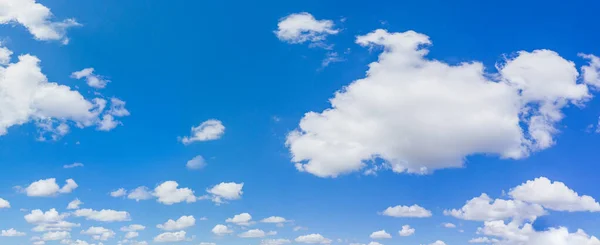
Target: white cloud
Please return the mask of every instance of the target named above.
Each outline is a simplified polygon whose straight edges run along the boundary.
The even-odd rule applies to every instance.
[[[27,233],[17,231],[13,228],[12,228],[8,230],[2,230],[0,234],[0,236],[6,237],[10,237],[25,236],[26,234]]]
[[[469,240],[469,243],[483,243],[488,244],[493,243],[497,243],[500,241],[496,239],[491,239],[487,237],[478,237]]]
[[[216,245],[216,243],[208,242],[202,242],[198,245]]]
[[[50,178],[48,179],[39,180],[30,184],[24,191],[28,196],[35,197],[46,197],[55,196],[59,194],[63,194],[70,193],[79,186],[76,183],[73,179],[67,179],[65,185],[61,188],[56,182],[56,178]],[[18,186],[17,189],[21,189]]]
[[[42,210],[38,209],[33,210],[28,214],[24,216],[25,220],[29,223],[35,224],[50,223],[58,222],[63,221],[64,218],[68,216],[68,214],[60,214],[53,208],[48,211],[44,212]]]
[[[146,227],[142,225],[136,224],[132,224],[132,225],[121,227],[120,230],[126,232],[133,231],[137,231],[144,230]]]
[[[316,244],[329,244],[332,242],[331,240],[324,237],[320,234],[318,234],[314,233],[314,234],[305,235],[297,237],[295,240],[295,241],[299,243]]]
[[[190,215],[191,216],[181,216],[179,219],[175,220],[170,219],[166,222],[164,224],[160,224],[156,226],[157,228],[168,231],[177,230],[182,230],[191,226],[195,225],[195,221],[196,221],[194,217]]]
[[[199,155],[186,162],[186,167],[191,170],[198,170],[203,168],[207,165],[205,159],[200,155]]]
[[[563,117],[561,109],[570,104],[580,104],[591,97],[585,84],[577,83],[578,73],[575,65],[550,50],[521,51],[498,66],[499,73],[487,74],[482,63],[474,62],[451,65],[440,61],[427,59],[429,37],[412,31],[401,33],[389,33],[383,30],[378,30],[357,38],[356,42],[363,46],[380,46],[384,48],[377,61],[370,64],[366,77],[355,81],[337,92],[330,102],[332,107],[320,112],[307,112],[296,129],[287,136],[286,143],[298,170],[310,173],[320,177],[335,177],[342,174],[358,171],[370,165],[376,165],[376,158],[383,160],[382,169],[390,169],[398,174],[403,172],[425,174],[438,169],[462,167],[466,157],[477,154],[486,154],[515,159],[527,157],[530,153],[550,147],[554,142],[553,136],[558,132],[557,125]]]
[[[410,236],[414,234],[415,233],[415,229],[410,227],[410,225],[403,225],[401,230],[399,231],[399,235],[402,236]]]
[[[158,235],[154,238],[154,242],[178,242],[186,240],[186,232],[184,231],[180,231],[178,232],[166,232]]]
[[[370,237],[370,238],[375,239],[387,239],[392,238],[391,234],[388,233],[384,230],[379,230],[381,231],[376,231],[371,234]]]
[[[240,199],[243,193],[242,188],[243,190],[244,183],[227,182],[223,182],[216,185],[206,191],[213,196],[211,198],[214,203],[220,204],[225,202],[222,200],[236,200]]]
[[[197,198],[194,195],[194,191],[188,188],[178,188],[179,184],[174,181],[165,181],[154,189],[153,196],[157,197],[157,201],[163,204],[167,205],[171,205],[177,203],[184,202],[190,203],[195,202]]]
[[[552,182],[548,179],[544,177],[540,177],[533,180],[530,180],[510,190],[509,195],[516,200],[520,200],[541,205],[548,209],[559,211],[567,211],[571,212],[580,211],[585,211],[596,212],[600,211],[600,204],[592,197],[585,195],[581,196],[561,182],[556,181]]]
[[[263,231],[264,230],[256,229],[253,229],[246,231],[239,234],[238,236],[242,238],[261,238],[266,236],[268,234]]]
[[[118,211],[107,209],[103,209],[99,211],[94,210],[90,209],[79,209],[74,212],[74,215],[78,217],[84,217],[88,220],[92,220],[104,222],[128,221],[130,220],[130,216],[128,212],[124,211]]]
[[[517,200],[507,200],[497,199],[493,200],[486,194],[484,193],[479,196],[467,201],[465,205],[460,209],[445,210],[444,215],[450,215],[457,218],[467,220],[483,221],[500,220],[504,220],[510,218],[521,221],[527,220],[532,221],[536,219],[537,217],[545,215],[546,213],[542,206],[536,204],[532,204]]]
[[[101,89],[106,87],[106,86],[110,81],[105,79],[101,76],[94,74],[94,68],[85,68],[84,70],[78,71],[72,73],[71,77],[76,79],[80,79],[85,78],[88,85],[89,86],[97,89]]]
[[[265,223],[283,223],[288,221],[285,218],[277,216],[273,216],[266,218],[260,221],[262,222]]]
[[[221,224],[217,224],[211,231],[212,233],[219,236],[222,236],[233,233],[233,231],[226,226]]]
[[[54,232],[48,232],[43,234],[41,239],[45,241],[52,241],[63,240],[69,238],[70,238],[70,232],[66,231],[56,231]]]
[[[330,20],[317,20],[309,13],[304,12],[300,13],[291,14],[281,19],[278,24],[278,28],[275,32],[276,36],[282,41],[294,44],[309,42],[314,45],[322,46],[322,43],[328,35],[336,35],[339,31],[334,28],[334,23]]]
[[[182,143],[187,145],[198,141],[206,141],[215,140],[221,138],[224,133],[225,128],[220,120],[211,119],[204,122],[197,126],[191,128],[191,136],[186,136],[181,139]]]
[[[81,226],[80,225],[80,224],[73,223],[62,220],[61,221],[51,222],[41,223],[39,223],[31,230],[37,232],[60,231],[70,231],[72,228]]]
[[[0,208],[9,208],[11,207],[9,202],[7,200],[0,198]]]
[[[293,231],[307,230],[309,228],[300,226],[295,226],[293,229]]]
[[[406,206],[398,205],[394,207],[389,207],[381,213],[382,215],[394,217],[407,217],[422,218],[431,217],[432,215],[431,211],[428,210],[415,204],[415,205],[410,206]]]
[[[446,228],[456,228],[456,225],[452,223],[443,223],[443,226]]]
[[[111,192],[110,195],[110,196],[115,197],[121,197],[126,195],[127,193],[127,192],[124,188],[120,188],[116,190]]]
[[[478,228],[478,233],[499,238],[492,241],[498,241],[497,244],[508,245],[599,245],[600,241],[596,237],[586,234],[583,230],[579,229],[574,233],[570,233],[566,227],[550,228],[544,231],[536,231],[531,224],[527,223],[520,226],[517,222],[513,222],[506,224],[502,221],[486,221],[483,228]]]
[[[90,227],[86,230],[81,231],[81,234],[88,235],[92,237],[95,240],[105,241],[115,236],[115,232],[109,229],[102,227],[97,227],[91,226],[93,227]]]
[[[261,241],[260,245],[282,245],[291,243],[291,241],[287,239],[266,239]]]
[[[139,236],[139,233],[134,231],[130,231],[128,232],[123,236],[127,239],[131,239]]]
[[[233,218],[227,218],[226,221],[228,223],[233,223],[237,225],[244,226],[248,226],[254,223],[251,221],[252,217],[249,213],[242,213],[237,215],[236,216],[235,214]]]
[[[13,53],[12,51],[5,47],[1,47],[0,45],[0,65],[5,65],[11,62],[10,61],[10,60]]]
[[[19,56],[17,63],[0,65],[0,135],[5,135],[10,127],[34,122],[40,131],[39,140],[46,140],[45,134],[50,134],[55,141],[68,132],[70,123],[80,128],[91,126],[98,122],[100,113],[104,110],[106,103],[105,99],[97,98],[88,100],[76,91],[67,86],[48,81],[47,77],[43,74],[39,65],[40,61],[37,57],[28,54]]]
[[[76,199],[72,201],[68,204],[67,209],[79,209],[79,206],[83,204],[85,204],[78,199]]]
[[[446,243],[440,240],[438,240],[434,242],[428,245],[446,245]]]
[[[138,201],[143,200],[147,200],[152,198],[152,194],[147,187],[143,186],[141,186],[129,192],[128,196],[127,197],[128,199],[132,199]]]
[[[84,164],[77,162],[74,163],[66,165],[65,165],[62,167],[66,169],[80,167],[84,167]]]
[[[2,0],[0,3],[0,9],[4,10],[0,14],[0,24],[5,24],[18,23],[22,25],[38,40],[61,40],[64,44],[68,43],[68,39],[65,34],[68,28],[81,25],[73,19],[68,19],[58,22],[52,21],[53,15],[50,10],[50,9],[34,0]]]
[[[581,67],[583,79],[584,82],[597,88],[600,87],[600,58],[594,55],[584,54],[579,54],[579,56],[589,60],[589,64]]]

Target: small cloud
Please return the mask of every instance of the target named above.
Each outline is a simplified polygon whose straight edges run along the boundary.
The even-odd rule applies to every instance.
[[[76,163],[65,165],[64,164],[63,168],[67,169],[79,167],[84,167],[84,164],[78,162],[74,162]]]

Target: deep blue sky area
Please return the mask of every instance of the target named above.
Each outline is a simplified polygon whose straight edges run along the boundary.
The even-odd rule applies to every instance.
[[[428,36],[432,42],[426,58],[455,65],[477,61],[482,63],[490,76],[497,75],[496,65],[524,51],[547,49],[574,63],[578,71],[589,62],[578,53],[600,55],[597,15],[600,1],[380,1],[242,1],[232,0],[210,1],[117,1],[36,0],[52,11],[51,22],[74,18],[81,26],[67,28],[68,45],[56,40],[38,40],[18,21],[0,22],[0,44],[14,53],[10,62],[15,63],[19,55],[30,54],[39,58],[42,71],[50,81],[69,87],[90,100],[100,94],[107,100],[114,97],[124,100],[130,115],[118,119],[122,124],[107,132],[92,126],[78,128],[71,120],[69,133],[56,140],[37,141],[40,130],[33,115],[20,125],[11,125],[0,139],[0,197],[10,202],[10,208],[0,209],[0,230],[16,229],[26,236],[0,237],[0,244],[15,245],[34,243],[30,239],[45,234],[31,230],[36,225],[22,218],[33,210],[47,211],[54,207],[60,213],[70,213],[66,205],[77,198],[83,202],[81,208],[128,211],[130,221],[101,222],[71,214],[65,220],[79,224],[70,231],[70,240],[84,240],[91,244],[117,245],[124,237],[123,226],[136,223],[146,226],[134,240],[157,244],[155,236],[165,232],[155,226],[184,215],[194,215],[196,225],[185,228],[187,240],[167,244],[197,245],[201,243],[278,245],[260,242],[269,239],[288,239],[291,244],[301,244],[303,235],[320,234],[334,244],[370,244],[433,244],[437,239],[449,245],[467,244],[474,237],[495,237],[476,230],[485,221],[462,219],[444,214],[444,210],[459,209],[469,200],[484,193],[491,197],[512,200],[508,191],[539,176],[563,183],[578,194],[600,199],[598,172],[600,135],[596,132],[600,110],[597,88],[589,84],[589,97],[577,103],[567,103],[560,111],[565,117],[555,124],[554,145],[519,159],[507,159],[494,152],[466,155],[463,168],[444,168],[425,175],[381,170],[375,175],[364,175],[365,168],[331,178],[296,170],[287,138],[307,112],[321,112],[332,107],[329,100],[355,80],[365,78],[371,62],[388,49],[358,46],[355,39],[379,28],[392,33],[413,30]],[[120,188],[129,191],[145,185],[151,191],[165,181],[176,181],[180,188],[191,188],[197,197],[204,196],[211,187],[223,182],[244,183],[242,197],[219,205],[209,199],[165,205],[154,199],[137,201],[122,197],[111,197],[110,193]],[[540,233],[552,227],[567,227],[571,233],[583,228],[589,236],[600,236],[600,210],[561,210],[543,201],[523,200],[529,203],[542,205],[548,214],[530,223]],[[316,47],[308,41],[301,43],[286,42],[277,36],[278,24],[291,14],[307,12],[317,20],[330,20],[338,33],[327,35],[324,41],[330,48]],[[37,181],[50,178],[62,187],[67,179],[74,179],[79,187],[71,192],[41,197],[32,196],[22,189]],[[183,144],[181,137],[190,136],[190,129],[210,119],[219,120],[226,129],[217,139]],[[428,218],[390,217],[382,213],[386,208],[398,205],[411,206],[417,204],[433,213]],[[88,67],[109,82],[104,89],[95,89],[70,74]],[[98,241],[80,231],[99,225],[117,233],[108,240]],[[277,231],[277,235],[260,238],[241,238],[238,234],[251,229]],[[240,226],[225,220],[241,213],[249,213],[256,222],[250,226]],[[186,162],[199,154],[205,159],[206,166],[199,170],[186,169]],[[258,221],[271,216],[281,216],[288,220],[282,227]],[[233,234],[218,235],[210,231],[218,224],[228,225]],[[343,59],[323,67],[322,61],[332,51]],[[392,239],[369,238],[370,233],[385,229]],[[417,231],[408,237],[398,235],[403,225],[409,225]],[[385,164],[385,158],[373,153],[372,160]],[[0,0],[0,17],[4,4],[19,0]],[[77,162],[85,166],[75,168],[62,167]],[[60,240],[45,240],[48,245],[60,244]],[[504,244],[540,245],[529,240],[523,243]],[[443,223],[453,223],[457,228],[446,228]],[[365,125],[358,125],[358,129],[371,130]],[[6,116],[0,107],[0,121]],[[0,77],[0,85],[8,79]]]

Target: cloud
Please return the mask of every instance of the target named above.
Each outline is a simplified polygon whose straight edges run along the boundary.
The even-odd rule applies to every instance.
[[[500,241],[496,239],[491,239],[487,237],[477,237],[479,238],[474,238],[469,240],[469,243],[483,243],[488,244],[493,243],[497,243]]]
[[[206,166],[206,162],[204,158],[200,155],[199,155],[186,162],[186,167],[191,170],[199,170],[205,167]]]
[[[79,167],[84,167],[84,164],[78,162],[74,162],[76,163],[65,165],[64,164],[63,168],[67,169]]]
[[[84,217],[88,220],[92,220],[104,222],[128,221],[130,220],[130,216],[128,212],[124,211],[117,211],[109,209],[103,209],[99,211],[94,210],[90,209],[79,209],[74,212],[74,215],[78,217]]]
[[[381,231],[376,231],[371,234],[370,237],[370,238],[375,239],[387,239],[392,238],[392,236],[384,230],[379,230]]]
[[[12,228],[8,230],[2,230],[0,234],[0,236],[5,237],[12,237],[25,236],[26,234],[27,233],[17,231],[13,228]]]
[[[236,216],[235,214],[233,218],[227,218],[226,221],[228,223],[233,223],[237,225],[244,226],[248,226],[254,223],[254,222],[251,221],[252,217],[249,213],[242,213],[237,215]]]
[[[36,181],[32,183],[26,188],[24,190],[20,187],[15,187],[19,190],[21,190],[27,194],[27,196],[34,197],[50,197],[55,196],[59,194],[63,194],[70,193],[79,186],[76,183],[73,179],[67,179],[65,184],[62,188],[58,186],[55,178],[51,178],[47,179],[44,179]]]
[[[465,205],[460,209],[445,210],[444,215],[450,215],[457,218],[467,220],[483,221],[500,220],[504,220],[510,218],[521,221],[526,220],[532,221],[539,217],[547,214],[541,205],[527,203],[519,200],[507,200],[497,199],[493,200],[486,194],[484,193],[479,196],[467,201]]]
[[[357,80],[335,93],[334,98],[330,99],[331,107],[321,112],[309,112],[304,115],[297,129],[288,134],[286,144],[291,153],[297,169],[321,177],[333,177],[361,170],[371,165],[377,169],[389,169],[397,173],[406,173],[426,174],[438,169],[462,167],[466,157],[478,154],[496,155],[502,158],[521,159],[534,152],[551,147],[554,143],[554,135],[558,132],[557,125],[563,117],[562,109],[570,104],[580,105],[591,97],[586,84],[578,83],[578,73],[573,62],[568,61],[551,50],[520,51],[497,66],[499,73],[486,73],[483,64],[479,62],[466,62],[454,65],[426,58],[431,43],[428,36],[412,31],[400,33],[390,33],[384,30],[377,30],[366,35],[357,37],[356,43],[362,46],[383,47],[383,51],[376,62],[371,63],[365,77]]]
[[[88,235],[92,237],[95,240],[105,241],[115,236],[115,232],[109,229],[102,227],[97,227],[91,226],[93,227],[90,227],[86,230],[81,231],[81,234]]]
[[[67,86],[48,81],[47,77],[42,72],[40,66],[40,60],[34,56],[27,54],[19,56],[17,63],[0,64],[0,116],[0,136],[5,135],[10,127],[34,122],[40,131],[39,140],[46,140],[45,135],[50,134],[53,140],[57,140],[69,131],[69,124],[82,128],[95,125],[99,120],[99,116],[105,108],[106,100],[99,98],[88,100],[76,91]],[[30,0],[25,0],[21,2],[30,2]],[[3,1],[0,5],[7,2]]]
[[[242,238],[260,238],[264,237],[269,234],[272,234],[270,233],[266,233],[263,231],[259,229],[253,229],[251,230],[250,230],[240,233],[238,236]]]
[[[157,201],[163,204],[167,205],[171,205],[177,203],[184,202],[190,203],[195,202],[197,198],[194,195],[194,191],[188,188],[178,188],[179,184],[174,181],[165,181],[154,189],[153,196],[157,197]]]
[[[85,78],[88,85],[89,86],[97,89],[101,89],[106,87],[106,86],[110,81],[105,79],[101,76],[94,74],[94,68],[86,68],[82,70],[74,72],[71,75],[72,78],[79,79]]]
[[[56,231],[54,232],[48,232],[43,234],[41,239],[45,241],[52,241],[63,240],[69,238],[70,238],[70,232],[64,231]]]
[[[9,208],[11,207],[9,202],[7,200],[0,198],[0,209],[3,208]]]
[[[30,213],[25,215],[24,218],[27,223],[38,225],[31,230],[36,232],[59,231],[67,231],[72,229],[70,228],[81,226],[77,224],[64,221],[68,214],[60,214],[57,210],[53,208],[45,212],[39,209],[32,210]]]
[[[422,218],[431,217],[432,215],[431,211],[428,210],[415,204],[416,205],[408,206],[402,206],[400,205],[392,207],[389,207],[381,213],[383,215],[393,217],[407,217]]]
[[[198,245],[216,245],[216,243],[206,242],[202,242]]]
[[[594,55],[586,54],[579,54],[579,56],[588,60],[589,61],[588,65],[585,65],[581,67],[582,72],[583,80],[586,84],[588,84],[597,88],[600,87],[600,58]]]
[[[120,230],[125,232],[136,231],[144,230],[146,227],[142,225],[136,224],[132,224],[132,225],[121,227]]]
[[[79,206],[83,204],[84,203],[79,200],[80,199],[76,199],[72,201],[68,204],[67,209],[79,209]]]
[[[158,235],[154,238],[154,242],[176,242],[185,241],[186,239],[186,232],[184,231],[181,231],[177,232],[166,232]]]
[[[316,234],[311,234],[297,237],[295,240],[295,241],[299,243],[316,244],[329,244],[332,242],[331,240],[324,237],[320,234],[318,234],[314,233]]]
[[[126,195],[127,193],[127,192],[124,188],[120,188],[116,190],[111,192],[110,195],[110,196],[115,197],[121,197]]]
[[[536,231],[531,224],[527,223],[520,225],[514,221],[505,225],[504,221],[486,221],[483,227],[478,228],[478,233],[498,238],[489,240],[498,241],[497,244],[508,245],[596,245],[600,244],[600,240],[593,236],[586,234],[583,230],[579,229],[574,233],[570,233],[566,227],[550,228],[544,231]]]
[[[194,217],[190,215],[191,216],[181,216],[179,219],[175,220],[170,219],[166,222],[164,224],[160,224],[156,226],[157,228],[168,231],[177,230],[182,230],[191,226],[195,225],[195,221],[196,221]]]
[[[138,201],[143,200],[147,200],[152,198],[152,194],[147,187],[143,186],[140,186],[133,190],[129,192],[129,193],[127,196],[128,199],[132,199]]]
[[[564,183],[556,181],[553,182],[545,177],[540,177],[533,180],[530,180],[510,190],[509,194],[513,199],[524,201],[541,205],[548,209],[559,211],[570,211],[568,212],[585,211],[596,212],[600,211],[600,204],[592,197],[585,195],[580,196],[578,193],[567,187]]]
[[[401,230],[399,231],[399,235],[402,236],[410,236],[414,234],[415,233],[415,229],[410,227],[410,225],[403,225]]]
[[[300,13],[291,14],[281,19],[278,24],[278,28],[275,32],[276,36],[282,41],[294,44],[309,42],[314,45],[322,46],[322,43],[328,35],[333,35],[338,34],[339,30],[334,29],[334,23],[330,20],[317,20],[309,13],[304,12]]]
[[[291,243],[291,241],[287,239],[266,239],[261,241],[260,245],[282,245]]]
[[[265,223],[283,223],[288,221],[285,218],[277,216],[273,216],[266,218],[260,221],[262,222]]]
[[[428,245],[446,245],[446,243],[440,240],[438,240],[434,242]]]
[[[211,231],[212,233],[219,236],[222,236],[233,233],[234,232],[227,227],[227,226],[221,224],[217,224]]]
[[[221,138],[225,131],[225,128],[220,120],[210,119],[191,129],[191,136],[186,136],[181,138],[182,143],[187,145],[194,142],[215,140]]]
[[[3,11],[0,14],[0,24],[6,24],[17,23],[22,25],[38,40],[59,40],[66,44],[68,43],[68,39],[65,34],[68,28],[81,25],[73,19],[68,19],[58,22],[52,21],[53,15],[49,8],[33,0],[2,0],[0,3],[0,7]]]
[[[223,182],[216,185],[206,190],[211,196],[212,201],[218,204],[224,203],[224,200],[236,200],[240,199],[243,193],[242,188],[243,190],[244,183],[227,182]]]

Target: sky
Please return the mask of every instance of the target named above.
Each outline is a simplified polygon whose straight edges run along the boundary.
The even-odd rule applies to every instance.
[[[600,245],[600,192],[597,175],[600,104],[600,34],[596,33],[596,13],[600,5],[591,1],[354,1],[139,1],[0,0],[0,245],[141,245],[156,244],[199,245],[283,245],[287,244],[362,245],[418,244],[431,245],[489,244],[506,245]]]

